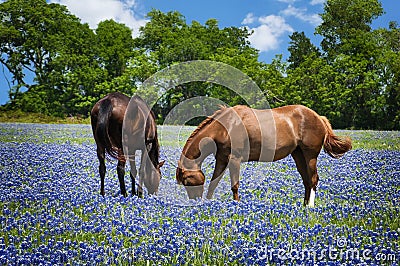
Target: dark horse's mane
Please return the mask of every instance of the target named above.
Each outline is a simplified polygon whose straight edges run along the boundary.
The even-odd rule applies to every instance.
[[[151,148],[148,152],[148,155],[151,161],[155,167],[157,167],[159,163],[160,146],[158,140],[157,129],[154,133],[155,135],[153,139],[148,143],[151,144]],[[144,111],[145,109],[145,113],[149,112],[148,115],[153,119],[149,119],[149,117],[145,117],[145,119],[146,123],[153,121],[154,121],[155,124],[155,117],[154,113],[140,96],[136,95],[132,97],[131,101],[135,101],[138,107],[139,105]],[[145,128],[148,126],[146,124]]]
[[[152,145],[151,149],[148,153],[150,159],[155,167],[157,167],[159,163],[160,146],[159,143],[158,138],[157,131],[155,131],[155,136],[153,140],[152,141]],[[152,116],[153,120],[155,120],[155,116],[153,112],[153,111],[150,110],[150,115]]]
[[[217,116],[227,109],[229,107],[221,105],[219,110],[215,111],[211,116],[209,116],[198,125],[198,126],[192,133],[189,137],[187,141],[188,144],[198,133],[198,132],[206,126],[208,125],[215,120],[216,115]]]

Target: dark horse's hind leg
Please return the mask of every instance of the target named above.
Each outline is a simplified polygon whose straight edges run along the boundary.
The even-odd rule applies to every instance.
[[[298,170],[302,178],[305,189],[304,202],[304,206],[308,205],[308,206],[314,207],[314,201],[317,183],[318,183],[318,177],[316,165],[317,160],[318,152],[308,151],[305,154],[299,146],[291,154],[295,161]]]
[[[103,197],[105,195],[104,186],[104,182],[106,170],[105,161],[105,150],[101,148],[97,147],[97,154],[99,162],[99,171],[101,182],[101,186],[100,193]]]
[[[124,178],[125,174],[125,166],[126,162],[125,159],[118,159],[117,172],[120,186],[121,194],[125,197],[127,197],[127,195]]]

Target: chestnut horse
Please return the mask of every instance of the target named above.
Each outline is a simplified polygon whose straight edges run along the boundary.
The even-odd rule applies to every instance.
[[[293,105],[273,109],[257,110],[245,106],[223,107],[211,116],[205,119],[191,135],[184,146],[177,168],[176,175],[177,182],[184,185],[190,198],[202,198],[205,177],[201,169],[202,162],[209,154],[213,153],[216,159],[215,167],[206,198],[211,198],[216,187],[226,168],[230,170],[231,188],[234,200],[239,200],[238,192],[239,184],[240,163],[248,161],[260,161],[267,162],[279,160],[291,154],[295,161],[298,170],[302,178],[305,189],[304,205],[313,206],[318,179],[317,166],[317,159],[322,147],[332,158],[338,158],[351,149],[351,139],[347,137],[339,137],[335,135],[327,118],[319,115],[309,108],[299,105]]]
[[[118,160],[117,171],[120,187],[121,194],[126,197],[127,195],[124,179],[125,171],[126,157],[124,153],[122,136],[124,119],[127,108],[129,103],[133,108],[134,112],[130,114],[130,118],[126,121],[132,121],[131,126],[125,133],[131,134],[127,139],[136,140],[136,145],[129,145],[131,154],[137,150],[141,150],[142,154],[139,175],[139,182],[138,195],[142,196],[142,188],[143,178],[149,194],[154,194],[157,192],[159,183],[161,177],[160,168],[163,165],[159,163],[159,145],[157,135],[157,130],[154,115],[146,104],[140,97],[136,96],[131,98],[118,92],[114,92],[109,94],[97,102],[91,110],[91,124],[94,137],[97,147],[97,155],[99,162],[99,171],[101,182],[100,194],[104,196],[104,182],[106,170],[105,161],[105,153]],[[128,158],[130,163],[131,169],[130,175],[132,183],[132,195],[135,195],[135,178],[137,174],[134,155],[132,159]]]

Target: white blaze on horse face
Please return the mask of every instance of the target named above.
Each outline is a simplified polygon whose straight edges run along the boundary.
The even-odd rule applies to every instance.
[[[315,190],[313,189],[311,189],[309,201],[307,206],[310,207],[314,207],[315,195]]]

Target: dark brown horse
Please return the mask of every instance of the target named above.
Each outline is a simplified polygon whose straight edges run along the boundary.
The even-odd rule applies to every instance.
[[[230,169],[231,187],[234,199],[239,200],[238,192],[239,184],[240,163],[248,161],[262,161],[266,162],[279,160],[291,154],[295,161],[298,170],[302,178],[305,189],[304,205],[313,206],[318,179],[317,166],[317,158],[322,147],[332,158],[338,158],[351,149],[351,140],[346,137],[339,137],[334,134],[328,119],[308,108],[300,105],[293,105],[272,109],[258,110],[243,106],[237,106],[229,108],[223,108],[216,112],[201,123],[188,139],[183,149],[176,172],[176,178],[179,183],[184,185],[188,193],[189,198],[197,198],[202,196],[205,177],[201,169],[202,162],[209,154],[214,153],[216,160],[215,169],[208,189],[207,198],[211,198],[216,187],[226,168]]]
[[[150,195],[157,192],[159,183],[161,177],[160,168],[163,165],[159,163],[159,145],[157,135],[157,130],[154,115],[144,101],[138,95],[132,98],[117,92],[109,94],[97,102],[94,106],[91,112],[91,121],[92,129],[97,148],[97,154],[99,162],[99,171],[101,182],[100,194],[104,196],[104,181],[106,169],[105,162],[105,153],[118,160],[117,171],[120,186],[121,194],[127,197],[127,194],[124,180],[126,160],[129,160],[131,167],[130,175],[132,183],[132,195],[135,195],[135,179],[137,172],[135,163],[134,152],[141,149],[142,155],[139,176],[139,182],[138,195],[142,196],[142,187],[143,179]],[[124,132],[128,140],[135,140],[135,145],[128,144],[129,154],[133,155],[129,159],[124,154],[123,141],[122,137]],[[129,114],[130,118],[126,121],[131,123],[123,129],[124,119],[128,106],[132,106],[133,113]]]

